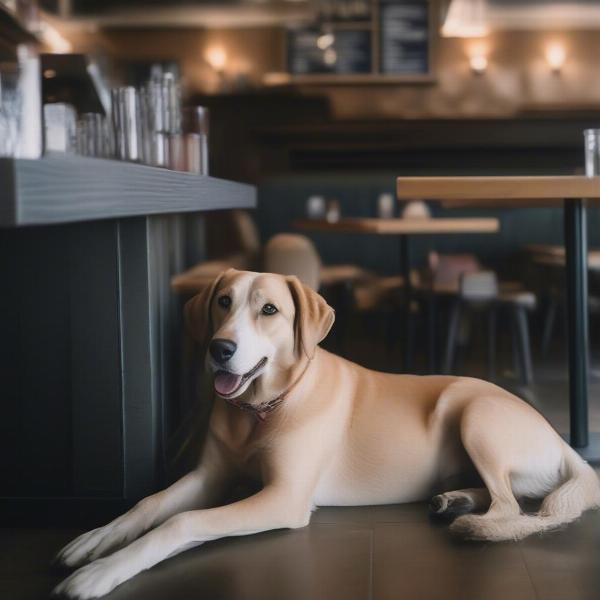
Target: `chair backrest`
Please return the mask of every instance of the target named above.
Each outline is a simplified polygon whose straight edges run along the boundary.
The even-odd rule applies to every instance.
[[[496,273],[493,271],[481,271],[476,273],[467,273],[462,276],[460,282],[460,294],[463,299],[471,301],[479,301],[483,302],[492,300],[498,296],[498,282]]]
[[[429,207],[426,202],[418,200],[414,200],[407,203],[403,208],[401,212],[402,218],[413,219],[422,219],[431,217],[431,212]]]
[[[430,252],[428,259],[429,267],[431,274],[433,289],[440,288],[458,291],[460,287],[460,281],[462,276],[466,274],[481,272],[481,265],[477,257],[471,254],[439,254],[436,252]]]
[[[318,252],[310,239],[301,235],[284,233],[273,236],[264,247],[263,258],[263,271],[285,275],[295,275],[304,283],[316,291],[319,290],[321,262]]]

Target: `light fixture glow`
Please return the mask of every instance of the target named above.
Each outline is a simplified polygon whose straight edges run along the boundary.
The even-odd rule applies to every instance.
[[[330,65],[330,66],[335,64],[337,60],[337,53],[334,49],[330,47],[325,50],[324,55],[323,54],[325,64]]]
[[[457,37],[461,38],[482,37],[486,36],[489,32],[487,20],[487,0],[452,0],[450,5],[444,22],[441,28],[441,34],[445,37]]]
[[[484,73],[487,69],[488,65],[488,60],[486,56],[482,55],[475,55],[470,58],[470,65],[471,69],[475,74],[480,75]]]
[[[53,26],[46,22],[40,22],[40,36],[42,39],[44,44],[50,49],[52,53],[63,54],[72,52],[73,48],[72,43],[68,40]]]
[[[334,44],[335,38],[332,33],[324,33],[317,38],[317,45],[320,50],[325,50]]]
[[[218,46],[214,46],[207,49],[205,56],[206,61],[215,71],[219,73],[223,71],[227,62],[227,55],[225,51],[222,47]]]
[[[564,46],[559,43],[555,42],[546,46],[545,56],[548,64],[553,72],[557,74],[560,73],[566,60],[566,51]]]

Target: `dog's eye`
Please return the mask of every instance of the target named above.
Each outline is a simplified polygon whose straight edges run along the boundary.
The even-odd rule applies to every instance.
[[[278,312],[277,308],[273,305],[269,303],[266,303],[262,308],[262,314],[267,315],[272,315]]]
[[[224,295],[220,297],[219,297],[217,301],[219,305],[221,307],[226,309],[230,307],[231,303],[231,299],[228,295]]]

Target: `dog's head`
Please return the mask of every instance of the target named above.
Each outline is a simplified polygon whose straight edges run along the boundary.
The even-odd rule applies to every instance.
[[[334,322],[334,311],[321,296],[294,277],[241,271],[230,269],[222,274],[186,304],[185,314],[188,330],[197,342],[207,345],[206,362],[207,368],[214,373],[214,387],[217,394],[226,399],[232,399],[244,394],[251,384],[261,379],[275,381],[300,362],[312,359],[317,346],[326,336]]]

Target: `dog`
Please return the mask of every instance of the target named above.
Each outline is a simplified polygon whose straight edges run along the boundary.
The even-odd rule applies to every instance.
[[[56,588],[57,595],[81,599],[100,597],[138,573],[171,556],[211,540],[281,528],[305,527],[315,507],[330,505],[368,505],[419,501],[431,498],[431,512],[454,518],[449,529],[465,538],[496,541],[516,540],[572,522],[585,510],[600,507],[600,485],[595,473],[534,408],[501,388],[484,381],[466,377],[395,375],[370,371],[318,347],[334,323],[334,311],[321,296],[294,277],[228,270],[185,305],[186,326],[196,342],[207,345],[206,366],[213,376],[216,397],[202,456],[196,469],[165,490],[140,501],[132,510],[105,526],[79,536],[59,553],[58,561],[69,567],[81,567]],[[219,501],[232,482],[242,478],[260,482],[258,493],[220,507]],[[449,482],[469,473],[479,476],[480,487],[447,491]],[[544,498],[537,514],[523,514],[518,498]]]

